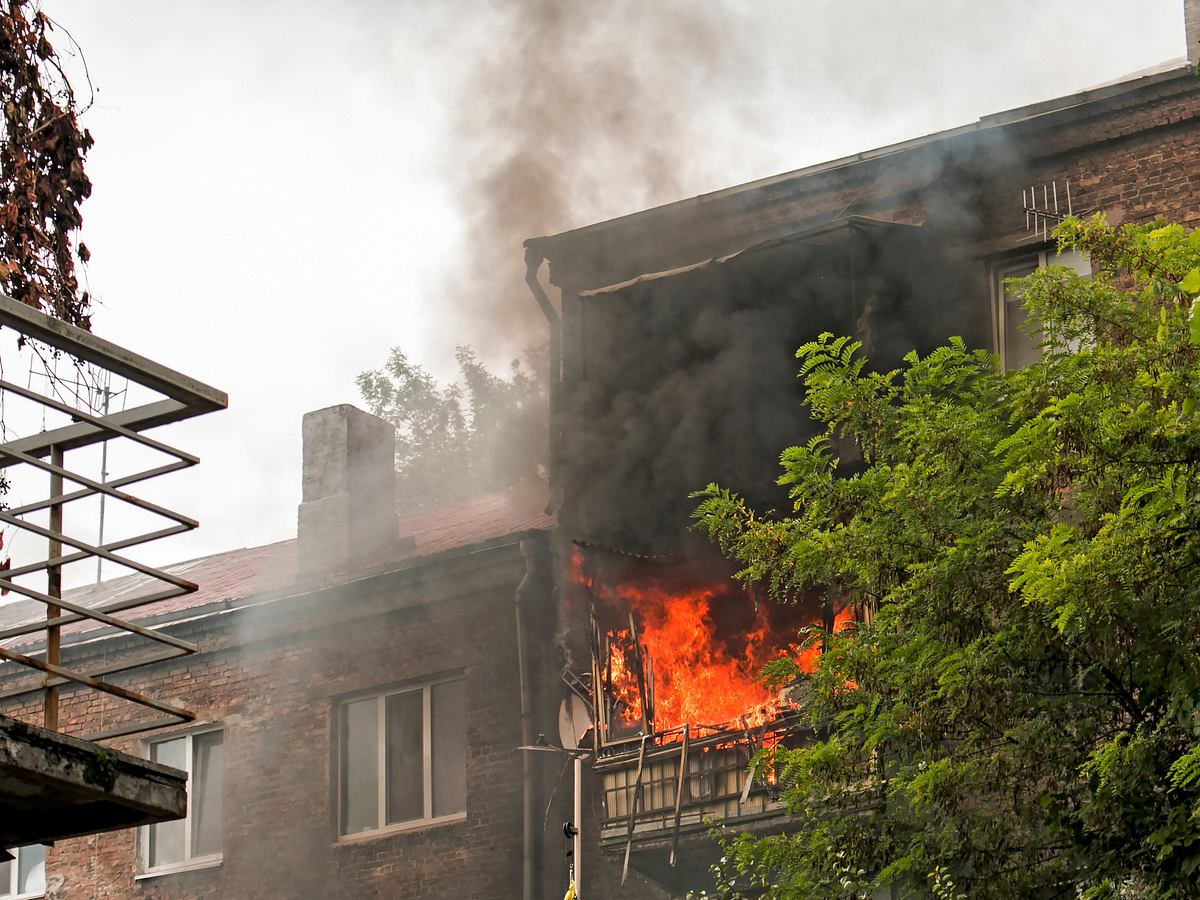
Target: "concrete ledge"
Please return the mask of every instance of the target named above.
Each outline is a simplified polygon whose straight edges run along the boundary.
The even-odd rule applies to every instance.
[[[186,773],[0,715],[0,848],[52,841],[182,818],[187,813]]]

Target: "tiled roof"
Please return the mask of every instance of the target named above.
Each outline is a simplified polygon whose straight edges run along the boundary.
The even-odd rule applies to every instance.
[[[556,520],[545,512],[546,491],[541,486],[491,493],[398,518],[398,542],[393,552],[370,559],[362,568],[371,568],[432,556],[441,552],[473,546],[504,537],[552,528]],[[256,547],[233,550],[165,566],[165,571],[199,584],[199,591],[115,614],[131,621],[180,613],[222,602],[229,602],[264,593],[313,585],[312,579],[297,580],[297,541],[293,539]],[[64,599],[91,609],[163,587],[161,582],[136,574],[65,592]],[[40,602],[18,598],[0,603],[0,630],[44,619],[45,608]],[[63,628],[65,632],[81,632],[101,627],[95,622],[87,621]],[[11,645],[42,640],[42,631],[12,640]]]

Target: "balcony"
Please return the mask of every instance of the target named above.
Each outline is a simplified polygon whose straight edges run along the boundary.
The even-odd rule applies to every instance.
[[[196,520],[132,492],[138,485],[197,464],[198,458],[145,433],[149,430],[226,407],[226,394],[93,335],[0,295],[0,333],[11,341],[0,364],[0,597],[0,686],[0,849],[180,818],[186,813],[185,774],[109,749],[95,742],[194,720],[191,710],[120,683],[112,676],[197,652],[195,645],[135,621],[159,603],[196,591],[197,585],[136,559],[132,552],[151,541],[197,528]],[[99,576],[103,565],[113,574],[132,572],[144,576],[142,588],[99,606],[75,601],[65,588]],[[67,735],[59,706],[97,696],[110,727],[97,734]],[[129,649],[112,659],[72,662],[64,647],[100,635],[121,635]],[[122,401],[118,410],[110,402],[116,381]],[[119,476],[109,471],[118,460],[122,464]]]

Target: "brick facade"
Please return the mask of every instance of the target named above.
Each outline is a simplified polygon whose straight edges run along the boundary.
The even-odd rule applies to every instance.
[[[219,866],[137,880],[135,832],[127,831],[62,842],[48,853],[47,870],[52,896],[66,898],[286,897],[291,898],[382,897],[446,898],[519,896],[521,873],[521,762],[514,748],[521,744],[513,595],[526,570],[516,539],[488,549],[450,553],[340,586],[236,604],[228,611],[167,628],[171,634],[200,643],[201,654],[115,677],[118,683],[186,704],[197,713],[197,723],[219,725],[224,731],[225,765],[223,860]],[[393,833],[337,838],[334,718],[339,698],[355,692],[404,684],[451,672],[464,674],[467,700],[467,814],[464,821]],[[74,734],[115,726],[131,709],[90,691],[64,690],[63,725]],[[553,638],[548,586],[540,585],[525,616],[533,625],[531,658],[539,685],[546,685],[544,649]],[[88,653],[110,660],[124,649],[104,640],[69,649],[68,658],[86,669]],[[39,696],[21,710],[5,710],[34,719],[40,714]],[[137,737],[111,742],[118,749],[141,752]],[[538,786],[537,798],[544,807],[546,793]]]

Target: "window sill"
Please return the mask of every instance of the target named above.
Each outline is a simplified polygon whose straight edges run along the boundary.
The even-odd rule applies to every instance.
[[[223,855],[217,855],[192,860],[182,863],[157,868],[140,872],[135,875],[135,881],[145,880],[182,873],[202,870],[221,866],[223,861]]]
[[[463,812],[432,819],[425,819],[391,825],[378,829],[340,836],[334,844],[336,846],[357,844],[404,833],[427,830],[463,822],[467,819],[466,813]]]

